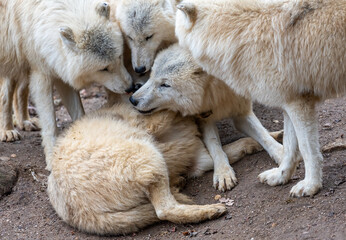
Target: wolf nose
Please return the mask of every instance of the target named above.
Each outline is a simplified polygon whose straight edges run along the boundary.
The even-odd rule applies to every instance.
[[[130,88],[129,88],[124,91],[128,94],[134,91],[135,90],[135,86],[133,83]]]
[[[135,106],[139,105],[138,104],[138,101],[131,96],[129,99],[131,103]]]
[[[146,67],[145,66],[141,66],[139,67],[135,67],[135,72],[140,74],[145,72],[146,71]]]
[[[135,84],[133,91],[134,92],[135,92],[140,89],[143,85],[140,83],[136,83],[138,84]]]

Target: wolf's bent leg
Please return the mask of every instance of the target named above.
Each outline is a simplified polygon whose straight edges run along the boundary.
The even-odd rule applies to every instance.
[[[250,115],[239,117],[234,117],[233,120],[236,128],[254,139],[261,144],[268,153],[276,162],[276,163],[280,164],[283,156],[283,146],[274,139],[263,126],[255,114],[251,111]]]

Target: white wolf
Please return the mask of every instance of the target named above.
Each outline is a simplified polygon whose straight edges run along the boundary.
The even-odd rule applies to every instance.
[[[209,75],[201,69],[193,59],[190,53],[176,44],[160,52],[155,60],[149,80],[136,92],[132,96],[130,100],[137,110],[146,114],[165,109],[178,112],[184,115],[201,115],[202,118],[200,122],[203,134],[204,141],[214,162],[214,178],[213,183],[216,188],[223,191],[228,190],[235,186],[237,180],[234,172],[225,153],[222,148],[215,122],[228,117],[232,117],[236,128],[253,138],[262,145],[275,160],[276,162],[280,163],[283,152],[283,147],[271,137],[254,114],[252,110],[252,105],[250,100],[238,95],[233,91],[223,82]]]
[[[163,111],[147,116],[142,115],[128,104],[120,104],[108,109],[103,109],[90,114],[75,122],[63,135],[58,138],[54,151],[54,157],[52,163],[52,171],[48,179],[48,193],[51,202],[60,217],[69,224],[83,231],[100,234],[123,234],[135,231],[160,220],[166,220],[178,223],[197,222],[218,217],[226,211],[225,207],[219,204],[207,205],[186,205],[194,203],[187,197],[175,190],[180,187],[182,176],[200,176],[204,171],[212,169],[213,163],[200,138],[198,129],[193,117],[183,117],[178,113]],[[230,153],[229,157],[236,161],[245,154],[259,150],[259,144],[248,137],[227,145],[225,151]]]
[[[273,186],[285,183],[289,181],[296,168],[298,161],[297,153],[300,151],[305,163],[305,179],[301,181],[292,188],[290,193],[294,196],[307,196],[316,194],[322,186],[322,164],[323,158],[320,152],[318,133],[318,123],[316,119],[316,103],[324,99],[344,94],[346,93],[346,0],[320,0],[274,1],[270,2],[256,1],[224,0],[207,1],[203,0],[187,0],[178,5],[176,20],[176,34],[181,45],[189,49],[196,60],[207,72],[221,79],[239,94],[271,106],[283,107],[284,113],[284,153],[283,160],[279,167],[266,171],[259,175],[260,181]]]
[[[173,43],[177,42],[174,31],[175,23],[175,7],[172,0],[120,0],[117,4],[116,18],[117,18],[127,43],[131,50],[132,66],[136,73],[142,74],[149,71],[153,64],[156,55],[159,50],[167,47]]]
[[[120,28],[109,20],[110,9],[107,3],[96,0],[79,0],[75,1],[59,0],[36,1],[32,0],[23,1],[19,0],[0,0],[0,77],[3,77],[3,84],[8,87],[2,88],[2,95],[7,97],[4,102],[9,99],[15,85],[10,82],[28,78],[30,73],[30,89],[39,114],[42,130],[43,143],[47,159],[47,168],[50,169],[49,157],[57,135],[52,97],[52,87],[54,83],[63,95],[64,104],[68,109],[73,119],[80,117],[83,113],[78,94],[72,88],[79,89],[93,82],[103,84],[112,91],[122,93],[132,85],[132,81],[122,62],[123,42]],[[10,114],[11,104],[7,103],[7,107],[2,114]],[[0,129],[0,131],[13,131],[13,129]],[[10,127],[13,124],[2,124]]]

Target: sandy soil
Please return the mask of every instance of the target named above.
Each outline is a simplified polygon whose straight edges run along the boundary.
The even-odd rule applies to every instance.
[[[212,188],[212,171],[200,178],[189,180],[184,192],[191,196],[198,204],[216,203],[215,196],[219,194],[223,197],[234,200],[233,206],[228,207],[228,214],[216,220],[193,225],[181,225],[165,222],[154,225],[134,234],[117,237],[100,237],[82,233],[70,227],[59,218],[50,204],[46,192],[46,180],[49,172],[45,170],[45,164],[39,132],[21,132],[24,136],[23,140],[13,143],[0,143],[0,157],[9,157],[7,161],[18,169],[19,177],[13,192],[0,200],[0,239],[91,239],[186,239],[192,237],[200,239],[346,239],[346,150],[335,151],[324,154],[323,175],[323,188],[316,196],[307,198],[289,198],[289,192],[291,187],[304,177],[304,167],[302,163],[292,180],[284,186],[272,187],[259,183],[257,179],[258,174],[275,166],[274,161],[264,152],[248,156],[239,162],[233,165],[238,177],[239,183],[231,192],[221,193]],[[320,124],[320,140],[321,146],[339,139],[346,137],[346,98],[327,100],[319,106],[318,116]],[[272,131],[282,129],[283,121],[280,110],[274,109],[269,109],[257,104],[253,108],[265,127]],[[87,112],[100,107],[105,101],[104,92],[98,93],[99,88],[95,87],[82,92],[83,102]],[[230,120],[225,120],[218,124],[223,143],[229,143],[243,136],[233,128]],[[59,129],[65,129],[71,122],[63,107],[57,105]]]

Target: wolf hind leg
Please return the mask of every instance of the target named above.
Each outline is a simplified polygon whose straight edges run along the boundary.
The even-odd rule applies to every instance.
[[[12,109],[13,97],[16,85],[16,81],[13,79],[9,78],[5,77],[7,78],[0,79],[0,88],[1,86],[0,93],[0,140],[4,142],[11,142],[19,140],[21,137],[20,133],[16,130],[14,128],[12,116]]]
[[[222,204],[202,205],[194,205],[180,204],[175,198],[171,192],[169,187],[168,176],[167,178],[159,179],[156,183],[149,187],[149,198],[155,209],[157,215],[160,220],[167,220],[176,223],[194,223],[210,219],[216,218],[220,216],[226,212],[226,208]]]
[[[283,156],[283,146],[274,139],[263,126],[255,114],[251,110],[251,113],[245,116],[238,117],[234,117],[233,120],[236,128],[250,137],[251,137],[261,144],[261,145],[275,161],[278,165],[281,163]]]
[[[38,118],[30,118],[28,110],[29,89],[29,85],[28,76],[26,76],[18,82],[14,95],[13,103],[14,109],[15,121],[15,125],[22,130],[29,131],[36,131],[40,130],[40,126]]]

